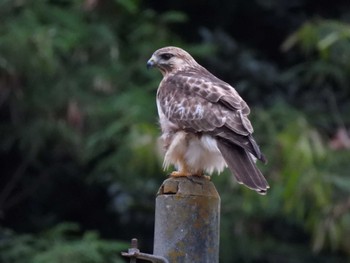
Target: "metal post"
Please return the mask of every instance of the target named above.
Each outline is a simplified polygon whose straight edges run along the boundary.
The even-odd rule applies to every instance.
[[[158,192],[156,200],[154,247],[153,254],[165,257],[171,263],[175,263],[179,262],[186,263],[219,263],[219,233],[220,211],[220,198],[213,183],[205,177],[180,177],[178,178],[170,178],[164,181]]]

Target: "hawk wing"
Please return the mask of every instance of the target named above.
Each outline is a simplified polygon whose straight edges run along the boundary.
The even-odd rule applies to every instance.
[[[255,165],[253,158],[248,152],[252,154],[261,161],[266,162],[266,160],[252,136],[253,128],[247,116],[250,112],[249,108],[233,87],[207,72],[185,71],[187,72],[180,72],[163,80],[158,91],[158,101],[162,112],[170,122],[176,124],[179,128],[189,132],[209,134],[216,138],[217,146],[230,169],[233,173],[239,183],[244,184],[248,187],[264,195],[269,185],[264,177]]]
[[[234,88],[209,73],[205,74],[194,71],[189,71],[185,72],[180,72],[164,80],[161,85],[157,95],[163,113],[170,122],[177,124],[181,129],[197,133],[208,133],[214,136],[240,146],[251,153],[260,160],[266,161],[259,148],[252,136],[253,128],[247,116],[250,112],[249,108]]]

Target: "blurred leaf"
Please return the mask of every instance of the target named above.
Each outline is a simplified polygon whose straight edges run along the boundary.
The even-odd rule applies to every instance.
[[[187,17],[183,12],[177,11],[169,11],[161,15],[161,20],[167,23],[174,23],[185,22],[187,21]]]
[[[94,263],[110,262],[117,263],[125,262],[120,257],[120,251],[127,249],[127,244],[121,242],[102,240],[96,232],[85,232],[83,236],[79,238],[78,226],[74,224],[63,223],[46,232],[38,235],[16,235],[12,232],[1,228],[1,233],[3,236],[0,246],[0,260],[3,262],[34,262],[32,263],[49,262],[57,263],[61,262]]]
[[[135,14],[139,9],[139,1],[137,0],[114,0],[129,12]]]

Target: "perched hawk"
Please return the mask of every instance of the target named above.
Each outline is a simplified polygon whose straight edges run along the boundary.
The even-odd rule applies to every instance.
[[[256,159],[266,163],[265,159],[252,135],[253,129],[248,117],[250,110],[248,106],[233,87],[216,77],[203,67],[197,63],[189,53],[177,47],[167,47],[156,50],[147,63],[147,67],[157,67],[163,75],[157,93],[157,106],[162,134],[161,138],[165,149],[164,166],[167,167],[172,164],[178,169],[170,174],[175,177],[184,176],[211,174],[216,170],[219,174],[227,165],[240,184],[243,184],[261,194],[265,194],[269,186],[266,180],[254,163]]]

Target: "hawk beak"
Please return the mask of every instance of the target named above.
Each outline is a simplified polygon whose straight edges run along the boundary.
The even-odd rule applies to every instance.
[[[155,59],[153,55],[147,62],[147,69],[149,69],[153,67],[157,64]]]
[[[148,70],[149,69],[153,67],[154,67],[155,63],[153,59],[152,58],[149,60],[148,61],[146,66]]]

